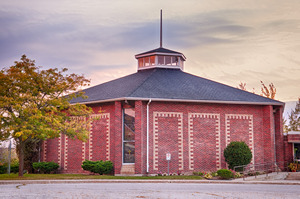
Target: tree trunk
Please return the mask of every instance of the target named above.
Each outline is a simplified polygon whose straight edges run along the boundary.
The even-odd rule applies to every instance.
[[[23,177],[24,163],[24,153],[25,143],[22,139],[22,137],[20,137],[19,140],[19,177]]]

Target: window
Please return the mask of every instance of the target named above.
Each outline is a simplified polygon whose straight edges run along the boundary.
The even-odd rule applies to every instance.
[[[149,57],[145,57],[144,59],[145,61],[144,66],[149,66],[150,64],[150,62]]]
[[[123,163],[135,163],[135,112],[134,108],[124,108],[123,111]]]
[[[300,160],[300,143],[294,143],[294,160]]]
[[[138,65],[139,67],[143,67],[144,65],[144,60],[145,59],[142,58],[138,59]]]
[[[158,56],[158,65],[164,65],[164,56]]]
[[[172,65],[174,66],[178,65],[178,57],[172,57]]]
[[[165,56],[165,65],[171,65],[172,64],[171,57],[172,56]]]
[[[155,56],[150,56],[150,65],[155,65]]]

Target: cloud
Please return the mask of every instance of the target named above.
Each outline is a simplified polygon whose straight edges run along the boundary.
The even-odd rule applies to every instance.
[[[295,0],[285,1],[274,0],[250,1],[237,2],[232,0],[226,0],[216,3],[209,1],[200,2],[196,1],[163,1],[156,0],[150,2],[132,1],[89,1],[85,2],[65,0],[61,1],[40,1],[36,0],[20,1],[11,0],[0,2],[0,66],[10,66],[24,54],[31,58],[37,60],[37,64],[46,67],[67,67],[71,72],[84,73],[94,82],[101,83],[136,71],[136,61],[133,55],[159,47],[159,9],[164,8],[163,25],[163,46],[184,53],[187,58],[185,67],[188,72],[235,86],[243,79],[250,85],[257,88],[260,79],[266,82],[274,82],[278,88],[283,89],[286,96],[298,95],[300,84],[298,80],[300,75],[299,66],[300,61],[299,52],[300,25],[298,8],[299,1]]]

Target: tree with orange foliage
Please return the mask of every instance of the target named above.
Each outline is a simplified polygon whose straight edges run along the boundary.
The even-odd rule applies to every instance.
[[[16,61],[14,65],[8,68],[4,68],[0,72],[0,140],[4,140],[10,137],[14,138],[19,148],[19,176],[23,176],[25,143],[31,140],[36,139],[44,140],[57,137],[62,133],[72,138],[76,137],[81,140],[87,140],[88,136],[88,120],[73,121],[73,116],[86,118],[91,113],[91,109],[82,104],[77,104],[73,105],[68,102],[73,98],[83,96],[83,93],[77,92],[79,87],[88,85],[89,81],[83,76],[72,74],[66,74],[67,69],[58,70],[57,68],[44,70],[39,67],[35,66],[35,61],[28,59],[24,54],[20,61]]]

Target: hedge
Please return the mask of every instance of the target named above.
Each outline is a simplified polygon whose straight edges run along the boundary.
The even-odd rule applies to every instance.
[[[93,161],[85,160],[82,165],[81,167],[85,170],[95,173],[97,173],[101,175],[106,174],[111,174],[113,170],[113,163],[110,161],[101,161],[103,160],[97,161]]]

